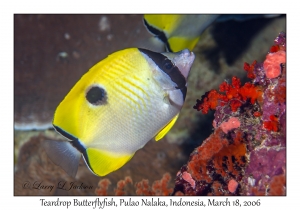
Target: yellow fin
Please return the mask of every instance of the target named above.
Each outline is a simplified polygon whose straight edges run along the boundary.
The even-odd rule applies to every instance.
[[[169,34],[173,32],[180,23],[182,19],[183,15],[179,15],[177,14],[173,15],[167,14],[168,15],[154,14],[146,14],[145,13],[144,18],[150,25],[158,30],[163,31],[165,32],[167,37],[169,36]],[[157,35],[156,33],[155,35]]]
[[[177,52],[186,48],[187,48],[192,51],[198,42],[200,38],[200,36],[196,36],[198,37],[172,37],[168,39],[168,41],[170,45],[173,52]]]
[[[158,141],[164,137],[169,131],[173,126],[178,118],[179,114],[179,112],[164,128],[160,131],[159,132],[155,137],[155,140]]]
[[[104,151],[94,148],[88,148],[87,147],[86,152],[88,159],[86,161],[89,167],[92,172],[99,176],[104,176],[120,168],[132,158],[134,154],[120,154],[109,152]]]

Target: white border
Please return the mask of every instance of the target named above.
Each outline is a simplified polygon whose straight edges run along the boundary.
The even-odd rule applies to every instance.
[[[287,160],[288,164],[287,171],[287,197],[238,197],[241,201],[260,198],[262,203],[261,208],[287,208],[295,209],[299,208],[298,200],[299,184],[298,178],[300,173],[298,157],[300,145],[298,130],[299,130],[299,101],[299,80],[300,79],[299,68],[296,64],[299,59],[299,14],[297,10],[298,6],[291,1],[244,1],[196,1],[159,1],[155,0],[149,1],[59,1],[55,0],[49,1],[34,1],[30,0],[24,1],[8,1],[1,3],[1,16],[0,20],[1,30],[1,89],[1,129],[5,135],[2,137],[1,180],[1,199],[0,206],[6,209],[18,208],[21,209],[41,209],[40,197],[13,197],[13,179],[14,175],[13,162],[13,72],[13,14],[18,13],[122,13],[179,13],[276,13],[287,13],[287,89],[288,93],[287,112]],[[72,201],[75,197],[63,197],[62,199]],[[50,200],[54,200],[58,197],[41,197]],[[56,209],[67,209],[64,207],[56,207]],[[165,209],[165,207],[154,207],[158,209]],[[94,200],[94,197],[87,197],[90,200]],[[232,209],[232,207],[221,207],[227,209]],[[196,199],[187,197],[185,200]],[[85,197],[78,197],[78,199],[84,199]],[[221,196],[216,199],[223,199]],[[119,197],[113,197],[117,200]],[[136,200],[140,197],[134,197]]]

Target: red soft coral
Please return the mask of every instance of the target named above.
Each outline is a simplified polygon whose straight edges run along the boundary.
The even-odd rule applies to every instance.
[[[268,130],[276,132],[278,132],[279,126],[278,119],[275,115],[271,115],[270,118],[271,121],[267,121],[263,122],[263,127]]]
[[[253,71],[257,62],[255,59],[251,65],[249,65],[246,61],[244,64],[244,70],[247,71],[247,77],[251,79],[252,79],[256,78],[255,73],[254,75]]]
[[[223,106],[228,104],[233,112],[237,111],[239,107],[241,107],[243,103],[245,103],[247,99],[251,99],[250,100],[253,105],[258,98],[259,102],[261,100],[262,92],[259,86],[256,86],[250,83],[245,83],[245,85],[241,87],[240,79],[236,77],[232,77],[232,81],[231,85],[226,82],[221,83],[219,87],[220,92],[225,92],[222,94],[218,93],[215,89],[208,92],[203,96],[201,100],[197,100],[197,104],[193,108],[199,111],[201,110],[203,114],[207,114],[210,109],[215,110],[218,105]]]
[[[201,110],[203,114],[207,114],[210,109],[214,110],[217,107],[219,98],[220,98],[220,94],[215,90],[211,90],[204,95],[201,100],[198,100],[197,98],[197,103],[193,108],[198,110],[199,111]]]

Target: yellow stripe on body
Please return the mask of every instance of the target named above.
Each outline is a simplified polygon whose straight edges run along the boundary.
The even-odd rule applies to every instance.
[[[132,75],[132,79],[133,79],[140,82],[141,83],[146,86],[149,84],[143,80],[142,80],[138,77],[136,75]]]
[[[125,76],[139,73],[139,69],[135,67],[136,66],[130,64],[127,60],[119,58],[121,59],[113,61],[109,65],[103,66],[103,72],[100,76],[99,74],[99,79],[101,79],[101,82],[110,82],[115,80],[116,79],[121,78]]]
[[[128,75],[128,72],[124,71],[123,72],[121,68],[111,67],[113,66],[109,66],[105,68],[107,69],[106,72],[103,74],[99,76],[103,77],[100,79],[104,81],[102,82],[110,81],[110,82],[122,77],[125,75]],[[105,77],[110,79],[109,80],[105,79]]]
[[[133,59],[135,59],[137,53],[141,54],[140,53],[137,49],[133,48],[129,48],[131,49],[128,49],[116,52],[114,54],[110,55],[106,58],[100,62],[98,63],[90,69],[90,73],[96,77],[97,77],[100,82],[104,82],[105,84],[106,80],[102,77],[107,77],[113,80],[115,78],[131,73],[134,68],[135,72],[137,70],[134,64],[135,63]]]
[[[144,95],[148,97],[149,97],[149,95],[144,89],[132,82],[126,78],[124,78],[124,82],[127,82],[128,83],[133,87],[141,91],[143,94]]]
[[[127,94],[124,92],[126,91],[128,92],[132,94],[134,96],[140,100],[142,100],[145,105],[145,103],[144,99],[143,99],[139,96],[133,91],[130,88],[126,87],[126,85],[122,82],[119,80],[120,81],[116,81],[115,84],[116,84],[121,88],[124,90],[126,90],[124,91],[120,91],[120,89],[119,88],[115,89],[117,90],[121,93],[119,94],[122,94],[128,99],[138,106],[140,110],[140,108],[141,108],[139,103],[136,101],[138,100],[136,100],[128,94]]]
[[[126,59],[122,58],[118,59],[120,60],[116,60],[115,64],[118,65],[114,67],[118,67],[118,66],[122,68],[123,69],[127,70],[127,73],[132,73],[132,70],[135,69],[135,70],[137,69],[135,65],[132,64],[132,62],[130,62]]]
[[[142,101],[143,105],[146,106],[146,103],[144,99],[145,95],[146,96],[148,100],[149,96],[146,92],[145,90],[131,82],[132,81],[127,80],[127,78],[123,78],[123,83],[120,85],[130,92],[135,96],[141,101]],[[129,88],[128,85],[129,85],[131,87],[133,88]],[[126,84],[126,83],[129,84],[127,85]]]
[[[122,80],[127,74],[128,76],[128,73],[123,71],[122,72],[121,74],[118,68],[118,71],[115,71],[110,68],[111,69],[107,69],[107,73],[103,74],[100,79],[101,79],[100,83],[101,83],[108,88],[112,87],[110,86],[116,86],[113,84],[120,80]]]
[[[136,109],[136,107],[132,104],[135,103],[136,103],[132,98],[123,91],[119,89],[114,89],[112,90],[116,93],[113,93],[114,95],[108,99],[109,101],[110,106],[113,110],[118,112],[119,114],[120,109],[117,109],[121,107],[119,106],[117,106],[113,103],[120,103],[120,101],[125,101],[126,103],[126,105],[128,105],[130,109],[128,110],[133,111],[137,110]],[[112,99],[113,97],[114,101],[112,102],[110,102]],[[131,103],[132,102],[134,103]]]

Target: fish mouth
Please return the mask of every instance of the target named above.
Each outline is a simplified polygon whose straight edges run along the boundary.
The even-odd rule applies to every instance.
[[[169,53],[167,52],[162,54],[168,57],[177,67],[182,75],[184,76],[185,80],[187,80],[187,78],[191,69],[193,63],[195,58],[195,54],[189,50],[187,49],[185,49],[175,53]]]

